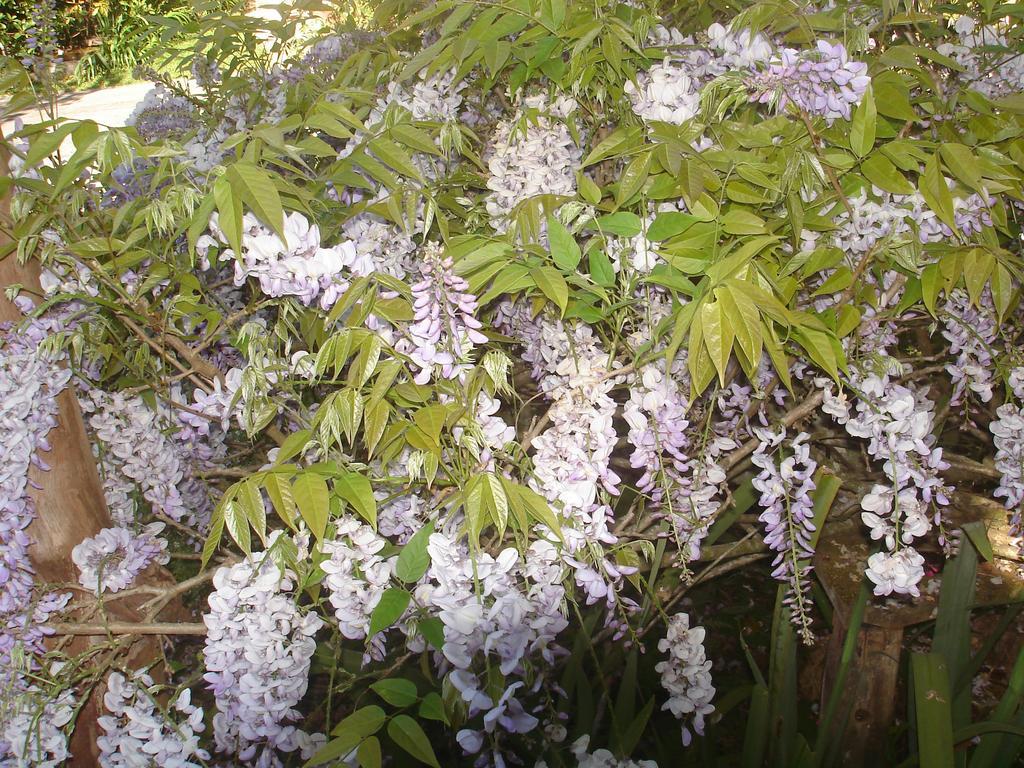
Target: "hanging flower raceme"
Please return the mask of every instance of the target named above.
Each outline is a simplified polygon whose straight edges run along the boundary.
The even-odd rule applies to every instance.
[[[179,522],[184,522],[203,528],[207,525],[212,507],[204,486],[195,482],[195,468],[183,445],[178,444],[164,433],[165,420],[140,397],[108,392],[92,387],[79,398],[90,428],[99,444],[96,448],[103,471],[104,489],[114,522],[121,528],[130,528],[136,523],[136,510],[132,495],[138,487],[154,511]]]
[[[211,756],[199,746],[199,735],[204,731],[203,710],[191,704],[191,692],[185,688],[165,711],[158,699],[158,692],[150,675],[138,670],[129,677],[115,671],[108,676],[103,701],[106,712],[97,719],[104,733],[96,739],[100,750],[99,765],[103,768],[136,768],[141,765],[151,765],[163,768],[201,768]]]
[[[283,238],[265,226],[252,214],[244,214],[242,230],[241,254],[234,254],[230,248],[222,252],[222,258],[235,257],[234,284],[241,287],[249,277],[258,279],[261,292],[270,297],[294,296],[307,306],[323,293],[320,304],[328,309],[347,288],[350,276],[371,273],[374,268],[372,260],[366,257],[360,260],[353,243],[346,241],[331,247],[322,247],[319,228],[299,212],[290,212],[284,217]],[[197,241],[197,252],[205,258],[210,247],[218,244],[227,245],[228,239],[219,226],[219,218],[215,213],[209,222],[212,236],[206,235]]]
[[[814,553],[811,539],[815,530],[813,500],[810,495],[816,487],[813,477],[818,463],[809,456],[808,433],[802,433],[785,445],[785,429],[775,432],[765,429],[754,429],[760,441],[751,459],[753,464],[761,470],[751,483],[761,494],[759,503],[763,510],[758,520],[766,524],[765,542],[775,554],[772,576],[788,584],[789,588],[785,600],[792,621],[798,628],[805,643],[810,644],[813,640],[810,615],[811,563]]]
[[[626,83],[625,92],[631,101],[634,113],[643,119],[649,121],[658,121],[681,125],[696,115],[700,108],[700,94],[688,74],[685,66],[675,66],[667,61],[652,67],[639,75],[636,83],[631,81]]]
[[[137,534],[126,528],[107,528],[100,531],[96,536],[85,539],[72,550],[72,560],[79,569],[79,582],[85,587],[98,593],[120,591],[130,586],[138,575],[152,563],[164,564],[168,562],[167,541],[157,536],[164,528],[164,523],[152,523]]]
[[[780,111],[791,103],[798,109],[812,116],[820,116],[830,123],[837,119],[850,120],[853,108],[859,104],[870,83],[866,63],[849,60],[846,49],[841,43],[832,44],[819,40],[815,49],[800,51],[788,48],[782,49],[778,59],[773,60],[764,71],[748,78],[748,87],[754,92],[753,99],[762,103],[775,103]]]
[[[530,733],[541,721],[525,709],[522,699],[542,691],[546,670],[562,652],[554,640],[567,625],[562,606],[565,595],[561,582],[564,570],[556,549],[547,541],[535,541],[522,556],[514,548],[506,548],[495,557],[481,551],[470,557],[466,547],[445,533],[433,533],[427,546],[432,560],[426,579],[416,588],[416,603],[430,606],[444,624],[444,645],[439,663],[441,670],[466,704],[469,723],[455,736],[466,753],[480,753],[486,740],[500,741],[501,733]],[[497,700],[486,691],[490,666],[501,672],[507,686]],[[533,668],[532,685],[525,687],[528,665]]]
[[[582,159],[582,152],[576,145],[563,121],[575,108],[575,101],[562,97],[549,105],[542,97],[529,97],[523,100],[523,111],[498,125],[492,139],[487,160],[490,177],[486,184],[491,193],[486,200],[486,208],[493,227],[500,233],[508,230],[514,209],[521,203],[538,195],[574,196],[576,188],[576,172]],[[525,119],[523,112],[534,113],[540,115]]]
[[[9,330],[0,337],[0,444],[4,445],[0,464],[0,705],[7,696],[18,696],[24,681],[17,675],[21,665],[14,661],[14,654],[24,654],[30,659],[43,651],[42,642],[47,632],[44,625],[48,617],[66,604],[71,595],[40,595],[35,592],[35,573],[29,557],[30,538],[27,530],[35,517],[34,503],[28,493],[30,467],[49,469],[42,456],[49,448],[46,435],[56,426],[59,408],[57,398],[69,381],[70,371],[60,366],[57,359],[37,346],[48,334],[46,323],[30,319],[21,330]]]
[[[204,617],[207,633],[203,656],[207,672],[204,676],[215,698],[218,712],[212,720],[217,751],[235,757],[244,764],[262,767],[282,765],[276,753],[299,751],[307,760],[323,741],[323,735],[307,733],[291,724],[302,718],[296,707],[307,690],[310,662],[317,645],[313,637],[324,623],[315,613],[300,611],[291,592],[294,588],[294,574],[282,573],[266,551],[233,566],[219,568],[213,579],[214,591],[209,598],[210,611]]]
[[[876,553],[869,560],[866,575],[874,582],[876,595],[901,594],[920,595],[917,585],[923,576],[923,558],[910,545],[928,532],[933,521],[940,523],[943,508],[948,504],[953,489],[946,485],[938,474],[949,467],[942,459],[942,449],[934,446],[932,403],[922,394],[893,381],[887,372],[866,374],[852,367],[849,381],[858,395],[856,415],[852,415],[844,396],[836,397],[827,381],[819,380],[825,394],[823,409],[846,427],[848,434],[868,440],[867,452],[880,463],[888,484],[877,484],[861,499],[862,519],[869,529],[872,539],[884,541],[887,551]],[[900,367],[892,360],[886,370]]]
[[[64,730],[75,716],[75,701],[71,689],[65,689],[56,694],[33,685],[24,689],[4,691],[4,698],[10,701],[0,701],[0,765],[16,768],[58,768],[65,765],[71,754],[68,748],[68,740]]]
[[[344,517],[336,523],[334,539],[321,542],[321,550],[327,558],[320,565],[325,574],[324,579],[341,633],[346,638],[358,640],[367,638],[371,614],[390,582],[395,562],[395,557],[385,558],[379,554],[389,543],[374,532],[373,528],[351,517]]]
[[[1011,514],[1010,526],[1012,535],[1024,538],[1024,521],[1021,516],[1024,505],[1024,404],[1024,368],[1018,366],[1009,373],[1009,386],[1016,402],[1007,402],[997,408],[996,417],[989,426],[996,449],[995,466],[1001,476],[999,484],[993,495],[997,498],[1002,498],[1004,504]],[[1024,539],[1017,543],[1024,552]]]
[[[468,292],[468,283],[454,272],[452,258],[444,257],[441,248],[432,243],[424,251],[421,269],[422,279],[412,286],[414,321],[408,331],[415,349],[410,353],[411,360],[420,369],[415,378],[417,384],[427,384],[435,375],[445,379],[458,379],[471,367],[470,356],[475,345],[485,343],[488,339],[480,332],[481,324],[474,315],[477,309],[477,299]]]
[[[662,687],[669,693],[669,698],[662,708],[684,722],[682,733],[683,745],[689,745],[692,740],[691,728],[698,734],[703,734],[705,717],[715,711],[711,702],[715,693],[710,673],[711,662],[706,659],[704,645],[705,631],[703,627],[690,627],[689,616],[685,613],[678,613],[669,619],[666,637],[658,642],[658,650],[669,655],[667,659],[656,664],[656,671],[660,673]]]
[[[994,367],[992,348],[998,332],[996,315],[991,303],[991,294],[986,292],[981,299],[981,307],[973,306],[966,291],[957,290],[950,295],[944,306],[944,324],[943,335],[949,342],[949,353],[957,355],[956,360],[945,365],[952,379],[953,389],[949,405],[956,405],[962,402],[968,390],[982,402],[989,402],[993,395],[992,371]]]

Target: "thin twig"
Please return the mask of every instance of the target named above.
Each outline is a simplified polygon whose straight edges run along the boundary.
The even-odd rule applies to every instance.
[[[94,624],[66,622],[47,625],[57,635],[83,635],[94,636],[117,635],[159,635],[202,636],[207,633],[207,626],[202,623],[168,622],[139,623],[131,622],[112,622],[105,624]]]

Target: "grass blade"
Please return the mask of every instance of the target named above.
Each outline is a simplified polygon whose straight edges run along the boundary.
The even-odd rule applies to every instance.
[[[918,754],[920,768],[951,768],[955,767],[952,721],[952,700],[946,662],[942,655],[935,653],[924,654],[916,653],[911,656],[911,668],[916,724]]]
[[[974,601],[978,559],[977,550],[967,535],[962,535],[958,554],[946,562],[943,570],[938,609],[933,637],[932,652],[941,656],[946,663],[949,679],[959,682],[963,669],[970,663],[971,647],[971,608]],[[952,725],[955,729],[971,724],[971,689],[969,684],[953,691],[951,707]],[[955,764],[960,768],[967,768],[966,752],[956,754]]]
[[[852,607],[847,631],[844,641],[834,685],[820,720],[814,746],[812,768],[818,768],[822,765],[826,752],[826,748],[852,665],[858,637],[863,621],[867,603],[871,590],[867,579],[863,579],[857,598]]]
[[[1019,752],[1024,743],[1024,739],[1016,736],[1009,737],[1001,733],[993,733],[982,737],[970,761],[970,768],[997,768],[1012,764],[1013,756]],[[1024,693],[1024,649],[1020,650],[1011,674],[1007,689],[989,719],[990,723],[1015,724],[1024,718],[1024,711],[1018,712]],[[1009,758],[1009,762],[999,762]]]
[[[742,768],[763,768],[769,730],[769,689],[763,685],[756,685],[751,696],[751,700],[744,740],[742,758]]]
[[[768,677],[770,722],[770,763],[790,767],[797,733],[797,712],[798,708],[797,691],[796,637],[787,606],[783,603],[787,590],[787,586],[779,586],[772,626],[772,642]]]

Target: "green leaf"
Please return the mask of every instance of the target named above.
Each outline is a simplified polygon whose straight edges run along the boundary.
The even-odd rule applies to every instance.
[[[939,146],[939,152],[945,165],[958,180],[976,191],[982,191],[983,183],[978,170],[979,160],[969,148],[959,143],[943,143]]]
[[[984,524],[980,521],[973,521],[963,525],[961,529],[965,532],[980,556],[987,562],[992,562],[995,556],[993,548]]]
[[[448,415],[448,410],[444,405],[434,404],[417,410],[413,416],[414,423],[435,443],[439,442],[441,433]]]
[[[728,286],[723,286],[715,289],[715,296],[722,304],[724,315],[730,319],[739,347],[753,366],[759,365],[763,340],[762,340],[760,312],[755,304],[748,300],[739,300]]]
[[[500,537],[504,535],[507,526],[509,509],[508,500],[501,482],[493,473],[489,472],[483,474],[483,504],[487,509]]]
[[[936,301],[941,288],[942,281],[941,280],[940,268],[937,263],[933,263],[926,266],[922,271],[921,278],[922,294],[922,298],[927,309],[934,317],[936,309]]]
[[[423,178],[419,170],[413,162],[409,154],[393,141],[382,137],[369,140],[368,146],[370,150],[381,160],[389,166],[406,176],[422,182]]]
[[[421,718],[442,722],[448,724],[449,720],[445,712],[443,702],[438,693],[432,691],[425,696],[418,709],[418,713]]]
[[[549,216],[547,220],[548,234],[552,257],[555,263],[562,271],[569,272],[575,270],[582,257],[582,252],[574,237],[569,232],[554,216]]]
[[[386,715],[383,709],[374,704],[357,710],[340,722],[332,731],[333,738],[318,751],[304,766],[309,767],[335,761],[347,755],[362,742],[380,729],[386,720]]]
[[[673,237],[684,232],[701,220],[690,214],[674,211],[658,213],[648,229],[646,235],[647,239],[654,242],[659,242]]]
[[[415,684],[407,679],[397,678],[386,678],[370,684],[370,688],[389,704],[401,708],[408,707],[417,701],[419,697]]]
[[[869,87],[857,108],[853,117],[850,137],[851,147],[858,157],[865,157],[873,148],[876,132],[876,126],[877,114],[872,91]]]
[[[364,738],[377,732],[383,725],[386,719],[386,713],[382,708],[376,705],[369,705],[355,711],[340,722],[331,732],[332,736],[352,735],[360,739]]]
[[[237,259],[241,258],[241,238],[243,211],[241,198],[235,194],[228,180],[224,175],[216,179],[213,185],[213,194],[217,209],[218,217],[218,226],[225,235]]]
[[[722,230],[728,234],[743,235],[761,234],[765,232],[765,220],[748,210],[743,208],[731,207],[721,219]]]
[[[614,286],[616,278],[614,270],[608,257],[603,250],[595,249],[589,252],[589,269],[591,277],[597,285],[604,287],[609,287]]]
[[[642,222],[639,216],[633,213],[621,211],[612,214],[600,217],[595,221],[601,232],[609,233],[625,237],[633,237],[640,233],[642,228]]]
[[[404,144],[414,150],[424,153],[438,155],[440,152],[429,133],[425,131],[408,124],[401,123],[393,126],[390,128],[391,135]]]
[[[519,485],[507,479],[500,478],[508,496],[519,500],[532,518],[552,531],[559,539],[563,538],[561,524],[545,498],[526,486]]]
[[[539,289],[559,308],[563,315],[568,304],[569,288],[563,276],[557,269],[547,266],[530,269],[530,273]]]
[[[395,568],[395,576],[406,583],[415,583],[424,575],[430,564],[430,558],[427,548],[430,536],[434,531],[433,523],[429,523],[417,531],[403,547],[396,561]]]
[[[257,217],[283,239],[284,215],[280,197],[272,177],[263,169],[248,161],[240,161],[228,167],[226,175],[234,191],[250,206]]]
[[[648,176],[652,154],[648,151],[633,158],[625,168],[620,178],[616,194],[616,203],[621,206],[627,202],[643,188]]]
[[[218,508],[212,516],[210,530],[206,538],[201,555],[201,567],[204,571],[210,560],[219,547],[222,538],[225,521],[223,510]]]
[[[234,499],[226,502],[223,507],[225,524],[231,536],[242,551],[247,554],[251,554],[251,537],[249,520],[241,504]]]
[[[296,477],[292,484],[292,494],[301,516],[317,539],[323,539],[330,511],[329,492],[327,484],[323,477],[314,472],[307,471]]]
[[[371,736],[362,742],[359,746],[357,752],[357,758],[361,768],[381,768],[382,764],[382,755],[380,741],[376,736]]]
[[[291,459],[300,454],[307,446],[312,435],[311,430],[300,430],[287,436],[283,442],[279,447],[275,459],[274,464],[279,466],[287,462]]]
[[[411,595],[406,589],[393,587],[385,590],[370,616],[369,631],[368,635],[371,637],[381,631],[391,626],[402,617],[411,600]]]
[[[951,714],[951,692],[945,660],[938,654],[912,653],[911,664],[919,758],[920,768],[954,768],[953,724]]]
[[[354,508],[357,513],[375,529],[377,525],[377,503],[372,490],[372,486],[368,478],[358,472],[350,471],[342,474],[334,481],[335,490]]]
[[[723,302],[715,300],[703,305],[701,309],[701,325],[704,343],[713,364],[718,373],[720,384],[725,385],[726,371],[731,354],[734,337],[732,320],[727,316]]]
[[[954,216],[952,195],[941,172],[938,155],[933,153],[928,159],[925,170],[919,181],[919,189],[927,204],[946,225],[955,232],[958,231]]]
[[[284,476],[275,472],[271,472],[265,477],[264,486],[278,516],[292,529],[296,529],[296,516],[298,512],[297,506],[292,493],[292,486]]]
[[[391,406],[385,401],[381,400],[368,407],[365,412],[363,421],[364,425],[363,439],[366,445],[368,455],[372,457],[376,447],[387,426],[391,413]]]
[[[430,742],[420,725],[410,716],[403,714],[398,714],[388,724],[387,732],[396,745],[420,762],[438,768],[440,767]]]
[[[429,618],[420,620],[417,625],[418,630],[431,646],[437,650],[442,650],[444,645],[444,625],[441,619],[437,617],[431,617]]]
[[[861,170],[867,179],[874,185],[888,192],[895,194],[907,195],[914,193],[914,187],[894,164],[880,152],[875,151],[861,163]]]
[[[251,477],[242,483],[235,501],[241,506],[252,528],[263,543],[266,544],[266,508],[258,487]]]
[[[640,128],[619,128],[600,141],[597,145],[584,160],[582,166],[586,167],[602,160],[606,159],[631,148],[637,144],[640,136]],[[596,31],[600,33],[600,25],[596,24]]]
[[[577,174],[577,181],[581,196],[588,202],[593,205],[597,205],[601,202],[602,194],[600,187],[586,175],[581,172]]]

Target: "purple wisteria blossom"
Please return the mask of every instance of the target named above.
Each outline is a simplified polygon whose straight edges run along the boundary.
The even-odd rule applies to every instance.
[[[291,724],[302,717],[296,707],[306,692],[311,659],[317,645],[313,637],[324,623],[315,613],[300,611],[292,594],[295,576],[289,572],[282,573],[266,552],[255,553],[242,563],[218,569],[213,581],[214,591],[209,598],[210,611],[203,617],[208,630],[204,651],[206,670],[204,677],[215,698],[218,711],[213,720],[216,751],[232,756],[246,765],[267,768],[283,765],[276,753],[299,751],[307,760],[325,740],[322,735],[306,733]]]
[[[661,709],[670,711],[676,718],[684,721],[682,732],[683,744],[687,746],[692,742],[691,728],[698,734],[703,734],[705,717],[715,711],[711,702],[715,693],[710,672],[711,662],[706,659],[704,645],[705,631],[703,627],[690,627],[689,616],[685,613],[678,613],[669,619],[666,637],[658,642],[658,650],[668,654],[668,658],[656,664],[656,671],[660,673],[662,686],[669,694],[669,699]]]
[[[120,527],[102,529],[96,536],[85,539],[72,549],[72,559],[79,570],[79,582],[85,587],[98,593],[107,592],[117,592],[130,586],[138,575],[152,563],[168,563],[167,542],[157,535],[164,529],[163,523],[152,523],[137,534],[126,528]]]
[[[187,688],[176,696],[166,711],[158,702],[158,692],[152,678],[146,672],[136,671],[129,677],[115,671],[108,676],[103,701],[106,712],[97,719],[104,733],[96,739],[100,750],[99,763],[102,768],[137,768],[142,765],[160,766],[164,768],[201,768],[211,756],[199,746],[199,735],[204,731],[203,710],[191,704],[191,693]]]
[[[862,519],[874,540],[883,540],[887,550],[871,557],[866,575],[875,583],[875,595],[902,594],[919,595],[917,584],[923,576],[922,559],[909,545],[929,531],[933,522],[942,523],[942,511],[949,503],[953,489],[945,484],[939,473],[948,468],[932,432],[934,421],[933,404],[924,394],[894,381],[888,372],[901,367],[890,359],[881,373],[868,373],[851,366],[850,385],[857,394],[856,415],[852,415],[844,395],[834,396],[828,381],[818,379],[815,383],[823,387],[825,396],[823,410],[845,426],[848,434],[867,439],[867,453],[881,464],[887,483],[874,485],[861,501]]]
[[[949,353],[957,355],[956,360],[945,365],[952,379],[953,389],[949,405],[956,405],[962,402],[968,390],[976,395],[981,402],[989,402],[993,395],[993,383],[992,372],[994,365],[992,346],[997,336],[998,328],[996,314],[991,301],[991,293],[987,291],[983,294],[980,307],[973,306],[965,290],[955,290],[949,297],[943,308],[943,335],[949,343]]]
[[[814,551],[811,541],[815,529],[813,503],[810,495],[816,487],[813,477],[818,463],[809,456],[808,433],[802,433],[784,446],[785,430],[755,429],[755,433],[761,441],[750,460],[762,471],[753,480],[753,487],[761,493],[759,503],[763,510],[758,520],[766,524],[765,542],[775,554],[772,576],[790,585],[784,601],[789,608],[791,620],[798,627],[804,643],[811,644],[814,637],[811,629],[810,602],[811,574]],[[778,462],[776,454],[784,457]]]
[[[627,82],[624,89],[631,102],[634,113],[646,121],[658,121],[681,125],[696,115],[700,108],[700,94],[696,83],[692,81],[685,66],[675,66],[667,61],[652,67],[647,71],[639,74],[636,83],[631,81]]]
[[[29,555],[31,541],[26,530],[35,518],[34,504],[28,493],[30,467],[49,469],[41,455],[50,448],[46,436],[57,424],[58,408],[57,398],[68,382],[71,372],[37,346],[52,330],[46,321],[29,320],[18,330],[5,329],[0,339],[0,444],[4,445],[0,467],[0,764],[58,766],[68,755],[65,737],[61,729],[71,720],[73,703],[70,690],[57,697],[47,696],[31,681],[28,673],[38,674],[39,656],[44,652],[43,641],[50,632],[45,626],[50,616],[64,608],[71,594],[42,594],[36,589],[35,574]]]
[[[996,417],[989,426],[996,449],[995,466],[1002,476],[993,496],[1001,499],[1011,515],[1010,527],[1013,536],[1024,537],[1024,521],[1021,516],[1024,505],[1024,404],[1024,367],[1016,367],[1009,374],[1009,386],[1016,402],[1007,402],[997,408]],[[1024,541],[1019,541],[1019,545],[1024,552]]]
[[[379,554],[389,543],[367,525],[348,515],[337,522],[334,539],[321,542],[321,548],[326,558],[320,565],[325,574],[324,581],[342,636],[358,640],[367,638],[371,614],[390,582],[396,557],[383,558]]]
[[[444,533],[433,533],[427,546],[432,560],[426,579],[415,589],[416,603],[430,606],[443,623],[445,640],[438,666],[465,703],[468,721],[455,737],[466,753],[480,753],[486,740],[497,746],[503,733],[519,734],[531,732],[541,721],[527,710],[523,700],[541,690],[545,680],[545,672],[564,651],[555,643],[557,635],[567,626],[563,605],[565,591],[561,583],[565,571],[557,550],[550,542],[536,540],[522,556],[512,547],[503,550],[495,557],[483,551],[470,556],[465,544]],[[496,698],[487,683],[495,670],[506,680],[503,691]],[[499,751],[491,756],[496,766],[506,764]]]
[[[480,331],[481,323],[473,316],[477,309],[477,300],[468,290],[468,283],[454,272],[452,259],[444,257],[440,246],[432,244],[425,247],[421,269],[422,280],[412,285],[414,320],[408,331],[415,347],[410,354],[411,361],[420,369],[415,378],[417,384],[427,384],[433,376],[449,379],[458,379],[469,369],[469,357],[475,344],[483,344],[488,340]]]
[[[859,104],[871,82],[867,72],[867,64],[849,60],[846,48],[840,43],[832,44],[819,40],[815,49],[800,51],[788,48],[782,49],[778,58],[770,62],[766,70],[748,78],[747,84],[754,92],[753,99],[762,103],[774,103],[781,112],[790,103],[810,115],[823,117],[829,124],[837,119],[850,120],[853,108]]]
[[[638,483],[640,490],[650,495],[651,501],[663,510],[672,527],[672,534],[679,548],[679,561],[682,566],[699,559],[701,544],[721,503],[720,496],[727,478],[719,460],[722,455],[736,446],[735,440],[723,434],[710,434],[701,449],[693,446],[687,434],[689,405],[674,377],[667,376],[659,367],[650,364],[643,369],[624,409],[624,416],[630,428],[628,438],[634,449],[630,459],[632,467],[646,470]]]

